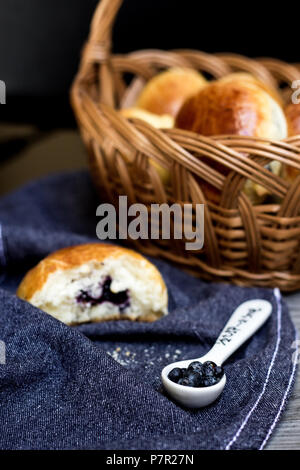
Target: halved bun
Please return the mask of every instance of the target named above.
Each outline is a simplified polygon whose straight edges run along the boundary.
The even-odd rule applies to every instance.
[[[166,314],[168,298],[165,284],[157,268],[137,252],[120,247],[102,243],[92,243],[62,249],[48,256],[34,268],[28,272],[19,287],[16,295],[67,324],[77,324],[87,322],[94,322],[117,319],[153,321]]]

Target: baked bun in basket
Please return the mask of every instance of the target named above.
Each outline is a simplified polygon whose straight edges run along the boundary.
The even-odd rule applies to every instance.
[[[283,110],[275,100],[265,91],[250,81],[228,82],[221,81],[213,82],[188,99],[183,105],[176,118],[175,126],[181,129],[189,130],[206,136],[210,136],[226,134],[250,136],[268,138],[276,140],[281,140],[287,136],[287,125]]]
[[[102,243],[92,243],[62,249],[46,257],[38,265],[28,272],[19,287],[17,295],[27,301],[61,321],[69,325],[91,322],[122,319],[148,321],[153,321],[168,313],[167,307],[168,299],[167,290],[161,275],[154,265],[138,253],[121,247]]]
[[[300,104],[291,103],[285,107],[285,115],[287,120],[288,130],[288,136],[290,137],[300,135]],[[284,175],[288,181],[293,182],[296,177],[300,174],[299,170],[290,166],[285,166]]]
[[[230,135],[250,136],[280,140],[287,136],[287,124],[283,110],[276,100],[252,79],[248,77],[244,81],[244,73],[239,77],[232,77],[213,82],[188,99],[183,105],[178,114],[175,121],[175,127],[195,132],[205,136]],[[214,202],[218,203],[220,196],[217,190],[206,182],[203,182],[203,189],[206,197]],[[251,186],[248,194],[254,204],[261,202],[262,197],[256,197],[255,190]],[[229,170],[222,164],[208,162],[224,175],[228,174]]]
[[[185,100],[196,93],[208,84],[206,80],[200,73],[192,69],[186,68],[171,68],[158,74],[147,83],[137,100],[135,106],[141,108],[158,115],[167,114],[175,117]]]

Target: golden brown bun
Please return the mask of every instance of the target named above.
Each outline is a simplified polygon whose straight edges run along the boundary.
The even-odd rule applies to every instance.
[[[195,132],[205,136],[211,136],[228,134],[235,135],[254,136],[279,140],[285,138],[287,133],[287,127],[284,113],[276,101],[260,87],[256,85],[253,81],[248,79],[242,82],[231,79],[213,82],[188,99],[183,105],[178,114],[175,121],[175,127]],[[202,186],[206,198],[218,204],[220,198],[219,192],[207,182],[203,182]],[[222,174],[227,175],[229,171],[224,165],[202,158]]]
[[[151,125],[155,128],[160,129],[168,129],[174,127],[174,118],[170,115],[166,114],[160,115],[155,114],[137,107],[131,107],[133,108],[128,108],[120,110],[121,114],[128,119],[134,118],[143,120]]]
[[[290,137],[300,135],[300,104],[291,103],[285,107],[285,115],[287,120],[288,130],[288,136]],[[285,166],[284,175],[288,181],[293,182],[295,178],[300,174],[299,170],[290,166]]]
[[[139,97],[136,103],[136,106],[158,115],[167,114],[175,117],[180,108],[185,100],[196,93],[201,89],[206,86],[207,82],[201,74],[192,69],[186,68],[172,68],[157,75],[148,82]]]
[[[128,249],[104,243],[92,243],[64,248],[49,255],[26,274],[18,289],[17,294],[20,298],[29,302],[67,324],[76,324],[88,321],[101,321],[115,319],[123,319],[153,321],[167,313],[167,290],[162,277],[156,267],[140,254]],[[87,289],[91,292],[99,291],[99,281],[108,277],[112,278],[111,293],[117,293],[125,290],[129,292],[130,305],[126,306],[124,311],[119,311],[118,307],[109,300],[101,300],[101,305],[89,304],[87,300],[81,300],[79,305],[77,299],[79,294]]]
[[[110,257],[117,258],[125,254],[144,261],[149,265],[154,266],[141,255],[135,251],[114,245],[103,243],[90,243],[86,244],[63,248],[49,255],[40,262],[26,274],[19,287],[17,293],[20,298],[27,300],[32,297],[35,292],[41,289],[50,274],[58,269],[63,270],[71,269],[89,261],[95,260],[101,263],[105,258]],[[164,285],[162,278],[158,270],[155,270],[157,281]]]
[[[231,82],[225,83],[216,81],[201,90],[195,95],[187,100],[183,105],[178,114],[174,125],[179,128],[193,131],[206,136],[226,134],[252,136],[276,139],[279,140],[286,137],[287,130],[285,118],[283,112],[277,103],[263,90],[249,81],[242,83]]]
[[[91,243],[75,246],[67,247],[50,254],[29,271],[28,272],[22,281],[18,289],[17,294],[22,299],[27,300],[31,298],[36,291],[40,290],[46,281],[49,275],[58,269],[63,270],[71,269],[89,261],[95,260],[101,262],[108,256],[117,257],[127,253],[134,257],[141,259],[146,259],[141,255],[134,251],[114,245],[99,243]]]

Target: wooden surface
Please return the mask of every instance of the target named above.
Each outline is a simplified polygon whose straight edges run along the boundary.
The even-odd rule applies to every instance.
[[[77,132],[72,130],[66,131],[57,131],[42,140],[37,142],[19,154],[13,157],[0,165],[0,196],[8,192],[17,188],[29,180],[55,172],[70,169],[78,169],[86,167],[86,157],[84,148]],[[300,449],[300,378],[298,374],[291,398],[279,424],[276,428],[265,449],[281,449]],[[300,293],[283,296],[289,305],[291,315],[300,333]],[[23,136],[33,131],[26,127],[7,125],[0,125],[0,141],[1,138],[19,135]]]
[[[300,375],[297,373],[296,382],[294,386],[292,395],[281,419],[267,445],[265,449],[270,450],[300,450]],[[284,295],[285,301],[289,304],[290,313],[297,328],[300,334],[300,293],[297,294]],[[291,356],[293,352],[291,348]]]

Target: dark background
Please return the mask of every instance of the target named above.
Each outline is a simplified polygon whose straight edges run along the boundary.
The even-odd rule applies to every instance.
[[[90,20],[98,0],[0,0],[0,79],[6,81],[8,94],[7,105],[1,107],[0,120],[8,121],[31,122],[42,128],[75,126],[69,104],[68,92],[73,77],[77,70],[81,47],[88,34]],[[118,16],[114,31],[113,43],[115,52],[126,52],[143,48],[194,48],[209,52],[234,52],[251,56],[272,56],[293,62],[299,60],[298,45],[298,12],[293,5],[270,4],[266,10],[262,7],[267,3],[256,4],[244,2],[239,4],[214,2],[203,2],[199,0],[125,0]]]

